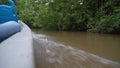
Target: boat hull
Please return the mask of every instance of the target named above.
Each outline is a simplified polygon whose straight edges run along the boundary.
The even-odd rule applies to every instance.
[[[33,47],[32,34],[30,28],[26,25],[20,21],[18,21],[22,24],[22,28],[21,32],[19,32],[7,39],[1,43],[0,44],[0,68],[35,68],[34,62]]]

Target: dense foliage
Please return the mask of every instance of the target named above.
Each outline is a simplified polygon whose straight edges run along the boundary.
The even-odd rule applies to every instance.
[[[64,30],[71,31],[69,30],[78,31],[89,31],[93,32],[108,33],[120,33],[120,0],[85,0],[15,0],[16,3],[19,16],[19,20],[20,19],[26,23],[30,26],[32,27],[39,28],[47,30]]]

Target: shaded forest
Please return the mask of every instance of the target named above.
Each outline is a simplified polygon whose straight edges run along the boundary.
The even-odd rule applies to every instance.
[[[68,31],[86,31],[90,32],[107,33],[120,33],[120,0],[14,0],[16,4],[18,13],[19,19],[23,21],[31,27],[33,28],[37,28],[45,30],[51,30]]]

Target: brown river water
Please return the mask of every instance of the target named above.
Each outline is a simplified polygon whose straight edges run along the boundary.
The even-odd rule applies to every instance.
[[[120,35],[101,34],[92,33],[80,32],[66,32],[54,31],[50,31],[32,30],[36,33],[33,33],[34,43],[34,50],[35,54],[36,66],[38,68],[120,68]]]

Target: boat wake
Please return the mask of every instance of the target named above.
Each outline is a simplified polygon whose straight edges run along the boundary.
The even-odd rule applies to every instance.
[[[36,63],[37,68],[120,68],[120,63],[114,62],[110,60],[105,59],[101,57],[95,55],[84,51],[82,50],[77,49],[70,46],[67,46],[63,44],[57,43],[48,39],[47,36],[38,34],[33,34],[34,47],[34,51]]]

